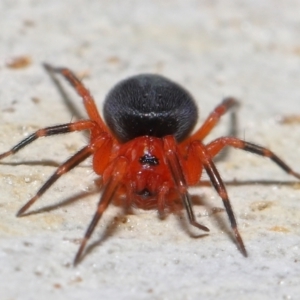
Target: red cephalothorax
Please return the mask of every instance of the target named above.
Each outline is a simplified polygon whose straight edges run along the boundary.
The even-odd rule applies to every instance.
[[[159,75],[145,74],[131,77],[120,82],[109,92],[105,100],[104,109],[105,124],[100,116],[93,98],[85,87],[69,69],[63,68],[55,68],[45,63],[45,68],[52,73],[58,73],[65,77],[76,90],[83,100],[89,119],[40,129],[19,143],[10,150],[0,155],[0,160],[13,154],[40,137],[77,131],[89,130],[90,134],[90,143],[62,164],[40,189],[35,196],[26,203],[16,215],[22,217],[32,204],[40,198],[57,179],[90,156],[93,156],[93,170],[103,178],[103,189],[96,211],[82,241],[74,260],[74,264],[78,263],[86,244],[103,213],[111,201],[118,199],[127,207],[134,206],[146,209],[156,208],[160,214],[164,214],[165,209],[175,201],[180,200],[187,212],[190,224],[208,232],[208,228],[198,223],[195,219],[188,187],[197,184],[201,179],[202,169],[206,171],[213,186],[223,201],[233,232],[240,250],[247,257],[247,253],[243,241],[239,233],[234,215],[225,186],[212,159],[225,147],[229,146],[251,152],[269,158],[286,172],[300,179],[300,174],[296,173],[292,169],[270,150],[234,137],[221,137],[207,144],[202,141],[217,124],[222,115],[238,103],[234,98],[227,98],[215,108],[202,125],[194,134],[190,134],[198,118],[197,107],[193,99],[186,90],[177,84]]]

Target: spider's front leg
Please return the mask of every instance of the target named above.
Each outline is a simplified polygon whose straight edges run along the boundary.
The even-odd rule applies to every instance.
[[[97,207],[97,209],[91,222],[87,229],[83,239],[82,240],[79,248],[74,260],[73,264],[76,265],[80,260],[84,249],[95,228],[101,217],[103,213],[106,209],[113,198],[116,192],[120,186],[120,183],[125,174],[127,170],[128,162],[126,158],[122,157],[118,157],[115,161],[112,169],[111,176],[104,189]]]
[[[212,156],[209,151],[207,147],[203,145],[200,141],[195,141],[191,143],[190,147],[196,152],[214,187],[221,198],[223,202],[225,208],[230,221],[231,227],[232,229],[239,247],[244,256],[247,256],[247,252],[240,234],[237,227],[237,223],[235,218],[225,186],[217,169],[213,161],[212,160]]]
[[[207,232],[209,230],[207,227],[200,224],[196,221],[192,206],[191,199],[189,194],[187,190],[188,186],[184,175],[183,170],[178,157],[178,151],[175,140],[173,136],[167,136],[163,138],[164,144],[164,148],[166,155],[167,161],[172,174],[173,179],[175,183],[175,185],[181,196],[181,199],[185,208],[187,212],[190,224],[198,228]]]

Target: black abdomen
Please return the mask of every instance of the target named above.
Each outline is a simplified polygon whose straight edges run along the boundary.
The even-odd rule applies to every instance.
[[[187,91],[177,84],[159,75],[143,74],[126,79],[117,84],[108,94],[105,100],[104,109],[104,117],[108,126],[119,141],[126,142],[140,136],[147,136],[162,137],[168,135],[174,135],[177,141],[183,140],[190,132],[196,123],[198,115],[196,105],[193,99]]]

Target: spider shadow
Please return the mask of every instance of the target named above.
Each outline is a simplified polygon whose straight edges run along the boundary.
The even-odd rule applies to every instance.
[[[86,248],[79,259],[79,261],[75,264],[77,264],[84,260],[86,256],[87,256],[96,248],[100,246],[116,232],[121,222],[122,224],[121,217],[127,214],[123,213],[119,213],[118,215],[112,216],[108,223],[109,224],[103,231],[100,237],[96,241],[92,242],[86,246]]]
[[[193,207],[198,206],[206,207],[205,208],[212,213],[207,214],[209,215],[204,215],[204,217],[215,215],[217,215],[216,217],[217,222],[220,229],[228,228],[228,234],[231,234],[231,232],[227,225],[226,220],[222,217],[218,215],[219,212],[223,212],[226,210],[223,208],[217,208],[211,205],[205,198],[205,196],[195,195],[191,195],[191,201]],[[206,237],[210,235],[210,233],[196,233],[197,231],[201,232],[201,229],[194,227],[196,226],[191,225],[187,217],[186,218],[186,213],[183,207],[171,212],[176,215],[179,223],[184,232],[192,238],[202,238]],[[201,222],[201,216],[195,215],[195,219],[197,223],[201,225],[205,226],[207,225]]]
[[[122,205],[122,202],[115,202],[114,205],[121,208],[121,212],[120,212],[116,215],[112,216],[109,222],[108,223],[109,225],[105,228],[100,237],[96,241],[92,242],[88,245],[87,245],[85,250],[82,254],[78,262],[76,263],[79,263],[95,249],[101,245],[108,239],[116,232],[119,225],[124,222],[122,221],[124,216],[133,215],[135,214],[134,210],[135,209],[131,206]],[[160,214],[159,217],[160,219]]]
[[[123,207],[123,211],[116,216],[112,217],[112,220],[101,235],[101,237],[86,247],[86,249],[80,258],[79,263],[87,256],[96,248],[100,246],[117,231],[118,226],[122,223],[122,217],[127,215],[134,214],[133,208],[129,207],[127,208]],[[170,213],[174,213],[177,217],[178,222],[179,222],[181,227],[190,237],[195,238],[203,238],[210,235],[206,233],[200,234],[193,234],[191,230],[190,231],[190,226],[187,220],[183,215],[182,205],[180,210],[176,205],[176,208],[172,208],[167,212],[163,214],[158,214],[158,219],[162,221],[166,220]],[[151,210],[153,209],[148,209]]]
[[[191,238],[197,239],[200,238],[204,238],[210,235],[209,234],[209,233],[204,232],[202,233],[201,234],[201,229],[197,228],[197,229],[189,223],[188,219],[185,215],[185,213],[184,209],[182,209],[175,212],[175,214],[177,218],[177,222],[178,222],[180,227],[184,232],[187,235]],[[199,231],[200,233],[195,233],[195,231]],[[203,224],[199,222],[199,224],[203,225]],[[197,217],[196,220],[198,223]]]
[[[96,179],[94,181],[96,188],[92,188],[92,191],[88,192],[84,192],[78,193],[63,200],[57,203],[50,205],[45,206],[39,209],[35,209],[28,212],[22,214],[21,217],[29,216],[31,215],[38,214],[51,211],[57,209],[61,207],[67,206],[75,202],[88,197],[97,193],[101,193],[101,179],[100,181]],[[57,168],[62,164],[52,160],[41,160],[43,161],[39,161],[5,162],[0,161],[0,165],[19,166],[19,165],[32,166],[48,166]]]
[[[97,184],[95,184],[97,188],[93,188],[93,190],[89,192],[81,192],[73,195],[63,200],[53,204],[47,205],[41,208],[32,210],[21,215],[21,217],[24,217],[52,211],[69,205],[74,203],[78,201],[93,195],[102,193],[101,192],[101,187],[97,186]]]
[[[193,195],[192,198],[193,205],[196,206],[200,205],[205,207],[205,208],[208,212],[208,214],[205,214],[204,217],[209,217],[209,218],[213,217],[219,230],[223,231],[227,232],[226,233],[235,244],[235,238],[227,219],[226,218],[227,214],[225,208],[217,207],[211,204],[205,196],[195,195]],[[190,234],[191,237],[196,237],[197,239],[198,235],[194,236]],[[196,221],[198,222],[199,221],[199,217],[197,218],[196,216]],[[201,223],[201,225],[205,225],[203,224]],[[209,235],[209,232],[208,234],[205,235]],[[223,215],[226,214],[226,216]]]
[[[236,186],[234,187],[243,186],[254,186],[261,185],[268,186],[272,185],[285,186],[293,186],[299,184],[299,181],[292,181],[272,180],[237,180],[236,179],[232,180],[224,181],[224,185],[227,186]],[[212,187],[211,181],[205,180],[200,182],[194,187]]]
[[[60,166],[62,164],[57,162],[53,160],[43,160],[41,161],[34,161],[10,162],[2,162],[1,160],[0,165],[18,166],[22,165],[31,166],[45,166],[56,167],[56,168]]]

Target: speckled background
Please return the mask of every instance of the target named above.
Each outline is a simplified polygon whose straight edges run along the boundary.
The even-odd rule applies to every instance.
[[[124,218],[121,208],[110,206],[93,235],[90,250],[78,266],[73,269],[72,261],[78,248],[78,243],[91,219],[99,197],[91,164],[88,160],[56,183],[32,209],[40,212],[23,218],[16,218],[15,213],[38,189],[53,172],[58,165],[87,143],[87,137],[79,132],[66,135],[39,140],[14,156],[3,160],[0,166],[0,287],[1,299],[147,299],[278,299],[298,299],[300,291],[300,184],[266,159],[238,150],[231,150],[224,160],[218,161],[218,168],[227,185],[232,204],[249,254],[248,259],[242,256],[231,237],[227,217],[224,212],[214,213],[216,207],[222,208],[221,200],[210,187],[193,188],[190,193],[201,196],[195,207],[197,219],[212,230],[208,236],[202,237],[202,233],[186,225],[184,212],[181,216],[170,215],[162,222],[155,211],[136,211]],[[185,86],[194,96],[200,108],[200,123],[225,96],[231,95],[240,99],[239,120],[239,137],[269,147],[300,173],[300,42],[300,2],[296,0],[230,1],[99,1],[93,0],[13,1],[5,0],[0,2],[0,151],[5,151],[36,129],[75,120],[78,113],[67,105],[42,66],[42,62],[69,67],[82,77],[96,99],[100,109],[106,92],[120,79],[143,72],[153,72],[165,75]],[[227,134],[229,117],[225,118],[207,140]],[[85,118],[80,99],[67,85],[63,84],[71,101]],[[23,55],[31,61],[25,68],[9,68],[12,60]]]

